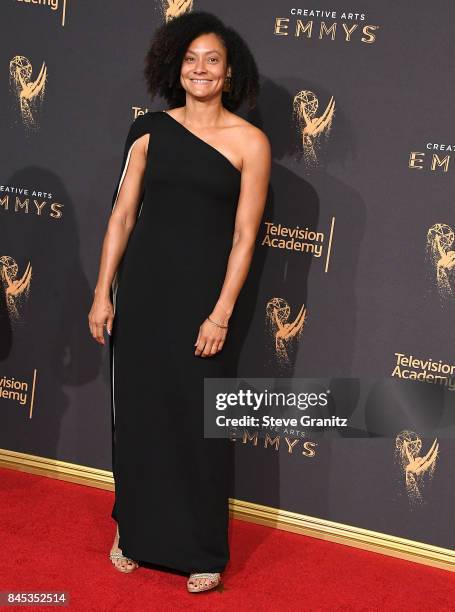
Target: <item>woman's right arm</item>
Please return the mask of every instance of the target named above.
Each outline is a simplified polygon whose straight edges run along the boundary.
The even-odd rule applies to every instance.
[[[103,242],[98,277],[95,290],[93,303],[88,316],[90,330],[94,339],[101,344],[105,343],[104,339],[103,328],[106,323],[108,333],[111,334],[114,317],[113,306],[110,299],[110,288],[128,242],[132,230],[136,222],[140,197],[142,193],[149,138],[149,134],[145,134],[136,140],[133,144],[127,169],[111,214]]]

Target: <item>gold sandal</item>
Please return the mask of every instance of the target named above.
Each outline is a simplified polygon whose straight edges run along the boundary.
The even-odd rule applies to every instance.
[[[187,587],[188,591],[193,593],[206,591],[215,588],[219,585],[221,580],[220,573],[192,573],[189,578],[187,582]],[[194,581],[199,580],[205,580],[209,580],[208,586],[201,583],[197,587],[194,583]]]
[[[137,569],[138,565],[135,561],[125,556],[119,551],[110,551],[109,557],[115,567],[120,571],[124,573],[130,573],[136,569]],[[115,560],[126,560],[126,561],[134,564],[133,568],[128,569],[117,564]]]

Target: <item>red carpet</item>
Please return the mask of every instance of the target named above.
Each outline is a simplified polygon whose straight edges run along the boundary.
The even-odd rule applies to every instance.
[[[450,572],[315,539],[234,520],[231,524],[231,559],[229,568],[224,574],[224,591],[198,594],[186,593],[186,576],[141,567],[130,575],[122,574],[113,567],[107,556],[115,533],[115,524],[110,517],[114,494],[107,491],[0,468],[1,519],[0,591],[12,590],[67,591],[70,596],[69,609],[80,611],[134,611],[214,610],[219,611],[332,610],[361,611],[409,610],[455,611],[455,574]],[[14,606],[7,609],[59,610],[54,606],[30,607]]]

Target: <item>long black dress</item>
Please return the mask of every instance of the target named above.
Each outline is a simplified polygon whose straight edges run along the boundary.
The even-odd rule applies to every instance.
[[[240,189],[241,172],[218,150],[197,136],[164,111],[154,111],[138,117],[133,123],[126,140],[120,175],[112,204],[114,208],[127,169],[133,144],[143,134],[150,133],[143,193],[138,218],[112,286],[115,317],[110,341],[113,426],[113,471],[115,483],[115,501],[111,516],[118,522],[120,537],[119,546],[127,557],[187,572],[222,572],[229,558],[228,533],[228,499],[230,487],[232,442],[226,439],[203,438],[203,397],[204,377],[236,377],[237,358],[230,336],[236,333],[236,309],[231,316],[227,338],[222,350],[213,356],[204,358],[194,354],[199,327],[216,304],[224,279],[233,236],[235,215]]]

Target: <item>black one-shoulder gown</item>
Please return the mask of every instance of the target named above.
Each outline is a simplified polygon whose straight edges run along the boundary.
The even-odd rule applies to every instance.
[[[114,206],[126,172],[134,142],[146,132],[150,135],[142,198],[137,220],[112,287],[115,316],[110,342],[113,427],[113,472],[115,483],[115,500],[112,515],[119,525],[119,546],[127,557],[187,572],[223,572],[229,557],[228,534],[228,505],[232,460],[232,444],[229,440],[204,438],[203,421],[204,377],[236,377],[237,356],[229,337],[236,332],[236,311],[232,314],[224,348],[214,356],[203,358],[194,354],[199,327],[216,304],[224,279],[233,236],[241,173],[221,152],[200,138],[163,110],[140,115],[133,123],[126,140],[120,175],[112,202]]]

